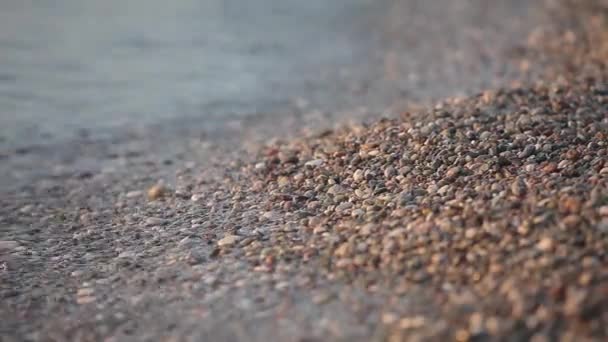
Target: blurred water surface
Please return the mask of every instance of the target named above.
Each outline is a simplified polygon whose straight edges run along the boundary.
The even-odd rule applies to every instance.
[[[0,142],[11,144],[69,136],[80,129],[92,130],[142,124],[183,116],[204,118],[211,114],[217,116],[226,113],[245,115],[279,107],[318,84],[319,70],[337,64],[354,63],[354,58],[363,58],[367,46],[368,18],[382,2],[365,0],[255,0],[183,0],[177,1],[155,0],[58,0],[52,1],[2,0],[0,7]]]

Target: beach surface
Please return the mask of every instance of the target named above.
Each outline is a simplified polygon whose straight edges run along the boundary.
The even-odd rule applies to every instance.
[[[0,336],[6,341],[425,341],[446,340],[469,341],[599,341],[608,337],[608,17],[608,4],[600,1],[505,2],[388,0],[384,1],[282,2],[280,6],[242,6],[226,1],[149,6],[149,11],[60,1],[56,7],[43,8],[7,1],[1,22],[0,93],[1,119],[0,185]]]

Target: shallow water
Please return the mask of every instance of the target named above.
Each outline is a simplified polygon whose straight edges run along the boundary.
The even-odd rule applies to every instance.
[[[225,136],[222,124],[253,114],[270,114],[271,120],[295,114],[294,108],[308,102],[305,110],[346,111],[365,107],[364,113],[379,113],[395,103],[425,101],[447,96],[464,95],[489,87],[498,87],[519,77],[517,67],[510,63],[505,52],[516,43],[520,43],[537,21],[534,13],[541,2],[519,0],[501,1],[489,5],[486,0],[254,0],[183,0],[177,1],[145,0],[58,0],[52,1],[0,0],[0,156],[16,146],[47,145],[82,135],[116,137],[121,135],[118,129],[136,130],[153,126],[184,127]]]
[[[366,0],[289,0],[275,1],[197,0],[164,1],[158,0],[58,0],[54,1],[4,0],[0,4],[0,143],[11,145],[67,137],[82,129],[93,130],[138,125],[184,116],[204,118],[212,113],[216,119],[223,114],[243,115],[280,108],[314,87],[323,86],[319,82],[321,70],[354,62],[365,57],[369,41],[369,18],[382,1]]]

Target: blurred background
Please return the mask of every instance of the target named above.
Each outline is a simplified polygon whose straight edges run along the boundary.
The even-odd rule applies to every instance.
[[[171,1],[149,0],[58,0],[54,1],[4,0],[0,2],[0,143],[9,150],[23,146],[45,144],[68,140],[80,135],[112,135],[123,129],[162,123],[167,126],[198,125],[201,130],[212,130],[226,121],[258,113],[271,113],[278,118],[296,110],[346,111],[363,106],[368,112],[380,112],[399,101],[422,101],[442,96],[466,94],[515,77],[516,71],[505,60],[505,52],[527,32],[534,5],[527,1],[443,0],[281,0],[189,0]]]

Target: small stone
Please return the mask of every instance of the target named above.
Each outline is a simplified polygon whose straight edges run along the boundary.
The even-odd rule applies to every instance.
[[[7,252],[16,249],[19,245],[16,241],[6,240],[0,240],[0,252]]]
[[[406,317],[399,320],[399,327],[402,329],[415,329],[420,328],[424,326],[426,322],[426,319],[422,316],[414,316],[412,317]]]
[[[352,211],[351,214],[352,217],[362,217],[365,213],[365,211],[361,209],[356,209]]]
[[[467,239],[471,239],[475,238],[477,234],[477,230],[474,228],[467,228],[465,232],[465,236]]]
[[[480,140],[486,140],[490,138],[492,134],[488,131],[486,131],[482,132],[479,136]]]
[[[162,225],[166,222],[164,219],[160,218],[152,217],[150,217],[145,220],[145,226],[149,227],[152,226],[157,226]]]
[[[545,252],[551,251],[554,247],[554,240],[548,237],[543,237],[537,244],[537,248],[542,251]]]
[[[542,333],[535,333],[530,339],[529,341],[532,342],[550,342],[551,340],[546,334]]]
[[[464,329],[461,329],[456,332],[454,337],[455,341],[460,342],[466,342],[470,341],[471,337],[471,335],[468,330]]]
[[[556,163],[549,163],[543,167],[542,170],[543,173],[548,174],[555,172],[558,168]]]
[[[333,195],[337,195],[341,194],[345,192],[345,189],[341,186],[337,184],[335,185],[334,185],[328,189],[327,193]]]
[[[353,176],[353,180],[358,183],[359,182],[363,181],[365,179],[363,170],[358,169],[354,172]]]
[[[92,288],[82,288],[77,291],[77,296],[90,296],[94,294],[95,292],[96,291]]]
[[[156,184],[148,189],[147,194],[149,199],[152,200],[156,200],[161,198],[165,195],[166,191],[166,189],[163,185],[159,184]]]
[[[142,191],[137,190],[135,191],[131,191],[125,194],[127,195],[124,195],[128,198],[132,198],[141,197],[143,193]]]
[[[324,227],[326,226],[318,226],[313,229],[313,234],[321,234],[326,232],[328,230]]]
[[[452,180],[459,176],[461,172],[461,168],[459,167],[451,167],[446,173],[446,177],[448,180]]]
[[[19,212],[22,213],[26,214],[29,213],[35,208],[34,205],[30,204],[24,206],[19,209]]]
[[[496,96],[494,92],[490,90],[487,90],[482,93],[482,99],[485,104],[489,104],[495,97]]]
[[[336,267],[340,269],[341,268],[347,268],[351,266],[352,264],[352,260],[348,258],[344,258],[346,259],[340,259],[335,263]]]
[[[222,239],[218,241],[218,246],[221,247],[230,247],[237,243],[241,238],[240,236],[234,235],[227,235],[222,238]]]
[[[190,250],[187,254],[185,258],[186,261],[191,265],[195,265],[200,264],[205,261],[206,258],[205,258],[204,254],[199,251],[195,250]]]
[[[585,290],[572,288],[567,291],[566,298],[563,308],[564,313],[569,316],[574,316],[579,315],[583,307],[583,304],[587,296],[587,292]]]
[[[131,251],[124,251],[120,253],[119,254],[116,258],[123,259],[135,258],[136,254],[135,252]]]
[[[283,163],[293,163],[293,164],[297,163],[299,159],[298,158],[295,154],[291,152],[286,152],[282,151],[278,153],[279,160]]]
[[[305,166],[314,167],[318,167],[324,164],[324,160],[322,159],[314,159],[316,160],[311,160],[305,163]]]
[[[312,297],[313,302],[318,305],[323,304],[324,304],[330,301],[333,297],[332,293],[326,291],[322,291],[315,294]]]
[[[279,282],[275,285],[275,289],[279,291],[282,291],[288,289],[290,285],[290,283],[286,281],[281,281],[283,282]]]
[[[258,162],[260,163],[255,164],[254,168],[259,171],[266,169],[266,163],[262,162]]]
[[[396,175],[396,171],[394,167],[390,166],[386,168],[384,172],[384,175],[386,178],[390,178]]]
[[[192,202],[201,202],[205,197],[205,195],[203,194],[193,194],[190,199],[191,199]]]
[[[524,222],[517,227],[517,232],[521,235],[528,235],[530,231],[530,223],[526,221],[527,222]]]
[[[284,187],[288,185],[289,185],[290,182],[288,177],[282,176],[278,178],[277,182],[279,186],[280,187]]]
[[[511,185],[511,189],[512,193],[516,196],[520,196],[525,195],[527,191],[527,187],[525,182],[521,178],[517,178]]]
[[[187,236],[179,241],[178,244],[180,246],[186,247],[190,247],[194,245],[196,243],[195,239],[191,239],[193,238]]]
[[[562,221],[565,227],[570,228],[574,228],[578,226],[582,220],[583,219],[579,216],[575,215],[569,215],[562,220]]]
[[[356,196],[363,199],[369,197],[370,193],[356,188],[354,192]]]
[[[469,321],[469,331],[473,333],[474,335],[478,335],[482,333],[484,329],[484,319],[482,314],[478,312],[475,312],[470,316]]]
[[[533,145],[527,145],[524,149],[524,150],[520,152],[517,156],[522,159],[526,158],[534,154],[536,150],[535,146]]]
[[[581,201],[574,197],[567,196],[567,197],[561,199],[559,205],[561,212],[566,213],[576,214],[576,213],[580,212],[582,204]]]
[[[577,150],[573,149],[571,149],[566,152],[566,158],[573,161],[578,159],[579,158],[579,154]]]
[[[88,288],[82,288],[77,291],[76,296],[76,302],[79,304],[88,304],[93,302],[96,300],[95,295],[95,289],[91,288],[86,287]]]
[[[579,277],[578,281],[580,285],[585,286],[589,285],[591,282],[593,278],[593,275],[590,273],[582,273]]]
[[[500,327],[500,321],[497,317],[491,316],[493,317],[488,317],[485,322],[485,327],[487,331],[491,334],[495,335],[499,333]]]
[[[335,208],[336,212],[342,212],[346,210],[351,208],[352,207],[352,203],[348,202],[342,202]]]
[[[368,236],[372,234],[374,230],[374,226],[371,224],[367,224],[360,228],[359,233],[360,235],[364,236]]]
[[[382,319],[382,323],[386,325],[391,325],[397,322],[398,318],[398,317],[396,314],[392,313],[383,313],[381,317]]]
[[[345,257],[350,253],[351,247],[349,243],[346,242],[341,245],[334,251],[334,255],[337,257]]]
[[[273,211],[269,211],[262,214],[261,218],[265,220],[273,220],[277,218],[277,213]]]
[[[561,170],[567,168],[572,163],[568,160],[562,160],[559,164],[558,162],[557,168]]]
[[[80,297],[77,297],[76,302],[81,305],[88,304],[95,302],[96,298],[93,296],[84,296]]]
[[[442,196],[448,193],[450,189],[450,185],[445,185],[443,186],[437,190],[437,193]]]

